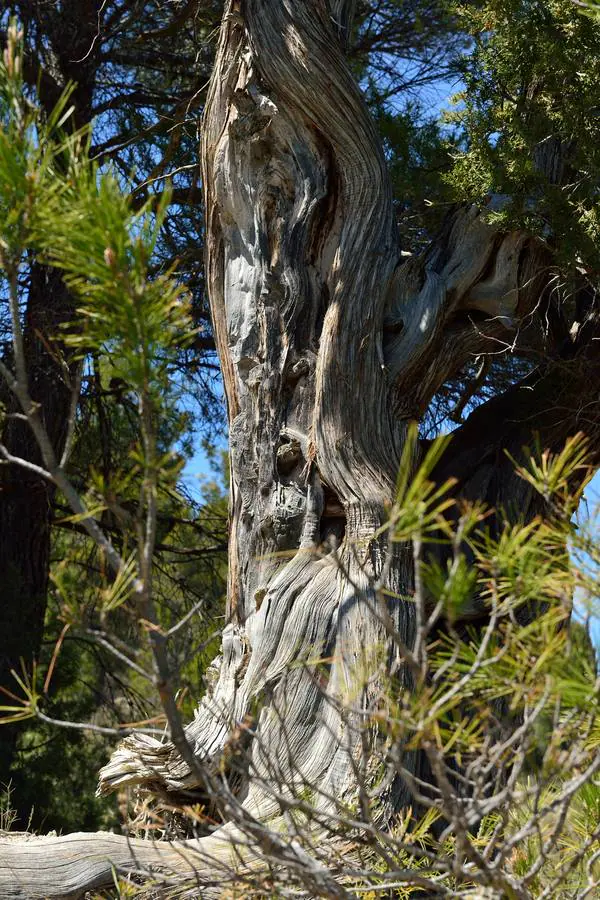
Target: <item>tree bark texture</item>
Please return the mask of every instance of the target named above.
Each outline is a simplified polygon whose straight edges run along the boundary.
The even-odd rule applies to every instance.
[[[293,662],[332,657],[327,690],[340,699],[352,693],[352,671],[361,664],[365,648],[380,646],[385,633],[369,607],[376,602],[368,582],[378,577],[387,551],[384,540],[372,536],[385,523],[407,424],[395,414],[383,358],[382,329],[400,253],[384,159],[372,122],[345,62],[331,9],[322,4],[249,3],[227,9],[205,119],[203,146],[209,281],[215,333],[223,368],[230,424],[232,490],[229,583],[229,618],[219,682],[188,731],[200,757],[217,765],[233,726],[250,715],[265,738],[257,743],[252,765],[267,778],[261,747],[287,743],[279,782],[293,781],[295,767],[336,794],[350,782],[349,740],[336,710],[310,672]],[[410,587],[410,568],[406,551],[394,548],[387,583],[398,594]],[[153,748],[171,788],[189,787],[188,772],[166,756],[166,748]],[[138,774],[136,741],[125,746],[105,771],[103,786],[120,782],[128,753]],[[256,815],[276,815],[277,802],[251,784],[247,803]],[[412,605],[398,600],[390,611],[404,640],[411,642]],[[141,749],[150,771],[155,765],[150,740]],[[325,540],[332,545],[328,553],[317,552]],[[365,404],[361,386],[368,387],[369,401]],[[286,772],[285,757],[295,760]]]
[[[471,206],[451,211],[440,235],[423,258],[404,260],[396,232],[391,189],[379,140],[343,54],[352,3],[317,0],[230,0],[226,8],[204,121],[202,146],[206,203],[207,280],[228,405],[231,457],[231,528],[229,554],[228,620],[220,657],[212,667],[214,681],[185,732],[201,765],[215,776],[231,770],[231,747],[245,734],[245,763],[230,779],[247,812],[261,821],[277,823],[283,793],[318,786],[316,804],[323,810],[355,795],[357,752],[366,710],[387,671],[395,667],[398,690],[411,690],[411,680],[386,637],[386,619],[409,646],[414,633],[412,550],[387,541],[384,528],[409,424],[421,416],[438,388],[475,356],[508,347],[527,326],[548,288],[548,249],[524,234],[499,233]],[[493,504],[517,490],[518,479],[508,468],[504,447],[517,454],[539,426],[548,446],[558,445],[577,423],[571,405],[577,392],[585,391],[586,363],[570,369],[568,388],[555,361],[534,379],[479,409],[460,429],[438,468],[439,477],[457,476],[461,493]],[[127,785],[177,799],[199,789],[198,780],[172,746],[140,734],[124,740],[100,775],[101,792]],[[397,776],[382,801],[387,818],[410,800],[405,784]],[[561,382],[566,392],[564,416],[552,410],[551,399]],[[168,866],[173,864],[173,851],[166,845],[148,850]],[[236,832],[226,824],[218,835],[199,840],[201,849]],[[35,873],[27,873],[21,885],[41,897]],[[119,865],[132,866],[123,839],[118,845]],[[421,772],[417,753],[403,760],[407,771]],[[0,887],[14,882],[0,860]],[[82,869],[75,880],[80,889],[91,885]],[[535,503],[530,494],[519,494],[520,505]],[[383,740],[370,730],[371,745]]]
[[[473,207],[453,211],[442,233],[423,259],[404,261],[396,232],[391,189],[380,144],[363,100],[347,67],[337,25],[345,4],[245,2],[227,8],[204,121],[203,152],[207,231],[207,276],[228,404],[231,453],[231,522],[227,627],[216,687],[200,707],[187,733],[203,763],[218,769],[232,729],[248,716],[260,739],[256,741],[247,804],[259,816],[276,815],[278,801],[268,796],[264,749],[286,745],[295,765],[278,771],[280,783],[293,781],[292,767],[302,771],[307,784],[321,784],[323,795],[340,797],[353,789],[353,755],[357,734],[337,710],[354,695],[356,677],[370,652],[386,643],[374,585],[380,582],[390,598],[386,610],[403,641],[410,644],[414,627],[412,553],[382,537],[409,423],[422,415],[435,391],[471,358],[513,338],[514,322],[532,311],[542,288],[536,274],[546,260],[543,248],[525,235],[496,233]],[[138,736],[125,741],[101,775],[101,791],[131,782],[176,791],[197,786],[196,780],[171,747]],[[387,799],[392,810],[407,800],[404,786],[398,781]],[[326,659],[326,675],[317,680],[302,662]]]

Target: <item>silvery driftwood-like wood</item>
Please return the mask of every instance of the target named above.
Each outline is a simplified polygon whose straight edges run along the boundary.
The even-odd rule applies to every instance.
[[[346,63],[343,51],[353,3],[316,0],[230,0],[226,9],[204,120],[202,149],[206,208],[207,281],[228,406],[231,458],[231,521],[227,625],[219,658],[213,665],[214,682],[185,732],[206,772],[221,772],[233,731],[244,721],[251,736],[246,771],[237,774],[237,790],[246,810],[260,821],[274,822],[281,809],[277,795],[296,782],[320,787],[317,803],[326,808],[330,797],[351,799],[355,786],[354,758],[360,718],[340,714],[343,704],[365,705],[377,690],[377,672],[398,662],[388,644],[373,584],[379,580],[388,591],[385,614],[408,645],[414,632],[411,554],[381,535],[410,421],[420,417],[439,386],[475,356],[508,346],[539,301],[547,258],[542,244],[520,234],[501,234],[484,222],[480,210],[466,206],[450,212],[440,235],[422,259],[407,259],[401,252],[383,151],[363,100]],[[0,850],[0,895],[9,897],[72,896],[113,879],[111,868],[188,872],[193,865],[208,892],[212,871],[205,859],[226,860],[237,830],[226,824],[216,835],[175,846],[93,834],[3,844]],[[136,734],[123,742],[100,775],[100,792],[127,786],[173,794],[198,787],[198,780],[171,745]],[[503,462],[502,434],[485,411],[465,424],[440,467],[440,476],[458,473],[465,495],[496,501],[499,489],[494,473],[503,471],[503,491],[516,490],[516,480]],[[384,806],[390,814],[408,799],[399,779],[390,785]],[[532,425],[515,424],[510,440],[518,450]],[[367,666],[375,676],[357,699],[357,674]],[[515,393],[510,409],[517,409],[523,398]],[[404,763],[415,771],[417,755]],[[316,678],[314,661],[324,660]]]

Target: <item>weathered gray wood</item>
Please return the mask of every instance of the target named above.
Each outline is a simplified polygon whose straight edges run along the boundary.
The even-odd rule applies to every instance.
[[[536,242],[519,235],[499,235],[473,207],[457,210],[423,259],[407,261],[401,256],[384,157],[364,102],[349,72],[330,17],[323,3],[245,3],[242,13],[234,2],[226,16],[204,121],[203,148],[207,227],[207,271],[215,333],[223,370],[230,418],[232,523],[229,564],[229,618],[216,690],[203,703],[187,732],[199,757],[216,770],[230,732],[268,688],[269,696],[257,726],[276,745],[269,707],[285,711],[285,740],[296,748],[307,776],[339,792],[347,741],[329,703],[348,691],[365,647],[380,645],[384,637],[366,584],[378,575],[389,548],[379,541],[363,555],[355,549],[382,525],[391,498],[408,422],[422,414],[435,390],[472,357],[513,338],[515,321],[530,311],[539,296],[539,285],[523,276],[543,254]],[[124,743],[101,774],[101,791],[123,784],[163,784],[174,791],[195,781],[172,749],[135,735]],[[334,658],[327,692],[318,692],[307,673],[289,672],[295,662],[326,649]],[[388,571],[388,588],[401,595],[411,593],[411,560],[397,547]],[[408,602],[393,604],[391,611],[403,640],[410,643],[414,607]],[[316,551],[325,538],[342,535],[341,546],[327,555]],[[250,802],[264,813],[274,806],[250,787]],[[488,315],[485,324],[469,321],[470,312]],[[284,699],[294,689],[294,708]]]
[[[7,900],[42,900],[55,897],[78,898],[90,890],[115,885],[119,874],[136,873],[156,880],[157,884],[169,883],[173,876],[188,880],[191,886],[197,881],[203,897],[214,896],[210,887],[225,881],[233,866],[231,844],[208,839],[201,848],[195,840],[171,844],[132,839],[108,833],[75,833],[60,837],[38,837],[18,835],[2,835],[0,842],[0,895]]]
[[[172,885],[185,885],[191,896],[200,896],[206,900],[222,896],[224,890],[240,872],[249,873],[263,865],[265,858],[271,855],[268,847],[258,852],[243,832],[231,824],[223,827],[219,833],[202,839],[171,842],[135,839],[108,833],[76,833],[58,837],[0,833],[0,896],[5,900],[44,900],[48,898],[77,898],[94,889],[115,886],[119,876],[134,876],[137,880],[144,879],[157,888],[159,895]]]
[[[388,373],[384,365],[382,330],[391,285],[401,259],[383,153],[363,101],[349,72],[331,20],[322,4],[246,4],[243,22],[234,9],[225,17],[218,59],[205,116],[204,146],[209,284],[217,343],[222,361],[230,420],[232,475],[232,525],[230,555],[229,625],[219,683],[188,731],[200,756],[217,764],[231,729],[268,687],[273,708],[285,711],[286,742],[296,748],[308,779],[339,778],[347,750],[333,708],[302,669],[288,675],[293,662],[327,651],[336,657],[329,682],[334,696],[348,689],[351,668],[359,663],[364,647],[382,643],[383,629],[358,596],[370,573],[374,577],[384,558],[384,546],[361,561],[354,548],[385,521],[407,423],[393,414]],[[157,747],[152,763],[150,741],[133,738],[103,772],[101,787],[157,777],[175,789],[186,783],[186,770]],[[408,561],[399,551],[388,576],[397,591],[411,582]],[[316,553],[324,537],[346,529],[339,556],[348,576],[343,578],[337,555]],[[413,615],[409,603],[394,610],[403,638],[409,641]],[[274,804],[251,787],[249,802],[254,811],[273,812]],[[277,728],[264,707],[260,726],[277,745]],[[306,705],[312,710],[311,734],[306,731]],[[368,405],[356,387],[370,385]],[[292,709],[285,698],[293,691],[297,699]]]

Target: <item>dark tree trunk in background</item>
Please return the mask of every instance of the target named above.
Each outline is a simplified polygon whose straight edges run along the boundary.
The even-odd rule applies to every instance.
[[[0,583],[2,590],[0,609],[0,685],[12,689],[17,687],[10,670],[21,672],[21,659],[28,671],[40,651],[47,601],[52,514],[55,490],[48,482],[15,465],[0,469]],[[24,309],[24,346],[31,396],[41,407],[44,422],[58,458],[63,452],[74,382],[75,368],[61,339],[61,328],[75,318],[75,306],[59,272],[33,261],[30,269]],[[26,29],[46,26],[46,34],[50,42],[52,66],[39,71],[33,60],[26,59],[25,75],[33,84],[40,83],[40,100],[45,113],[50,113],[69,82],[77,82],[71,100],[74,107],[72,127],[80,127],[90,119],[96,64],[93,49],[100,0],[63,4],[62,14],[58,17],[56,10],[39,8],[34,14],[19,8],[21,22]],[[25,422],[7,418],[0,438],[10,453],[35,463],[42,462],[33,434]],[[20,727],[5,727],[0,730],[0,787],[16,779],[10,772]],[[18,411],[18,406],[6,386],[2,384],[2,398],[8,411]],[[12,794],[23,826],[29,811],[18,809],[18,790]],[[45,22],[33,20],[39,14]]]
[[[40,649],[47,600],[52,510],[55,491],[48,481],[15,466],[1,469],[0,494],[0,582],[2,586],[2,603],[0,607],[0,685],[14,689],[16,684],[10,673],[12,668],[21,674],[20,659],[29,670]],[[59,345],[52,346],[60,324],[73,318],[73,304],[58,273],[35,263],[32,267],[25,320],[24,341],[32,396],[41,406],[46,426],[54,447],[60,456],[65,440],[71,393],[68,364],[64,362],[67,372],[62,367],[63,355]],[[28,424],[16,419],[7,419],[1,440],[11,454],[41,465],[41,457]],[[7,784],[18,728],[3,727],[0,731],[0,773]],[[13,400],[7,408],[17,410]]]

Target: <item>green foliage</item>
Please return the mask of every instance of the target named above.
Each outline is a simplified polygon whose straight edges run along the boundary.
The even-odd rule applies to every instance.
[[[134,469],[158,471],[174,485],[180,462],[171,458],[169,447],[160,447],[158,424],[167,418],[174,395],[167,382],[175,348],[185,342],[191,330],[183,290],[170,271],[154,273],[151,263],[168,204],[168,190],[156,207],[148,203],[135,211],[130,195],[123,190],[112,170],[102,172],[88,160],[83,133],[64,135],[61,129],[69,117],[67,89],[53,114],[45,121],[32,101],[26,99],[20,75],[20,36],[13,24],[0,78],[4,107],[0,137],[0,205],[3,215],[0,249],[2,263],[9,278],[15,278],[27,252],[35,251],[40,259],[63,271],[67,284],[80,302],[81,322],[69,325],[66,342],[77,347],[84,360],[101,353],[115,356],[140,409],[135,426],[139,443],[129,450]],[[18,333],[17,319],[12,323]]]
[[[164,380],[169,360],[168,351],[185,342],[189,324],[183,290],[169,271],[152,277],[150,265],[169,202],[169,192],[165,192],[156,208],[149,202],[138,211],[133,210],[130,196],[124,192],[113,172],[99,173],[94,166],[79,166],[69,181],[56,186],[53,195],[45,194],[43,203],[37,211],[33,238],[46,261],[64,271],[67,284],[82,303],[79,309],[85,323],[81,333],[69,335],[69,342],[80,348],[83,353],[110,349],[126,371],[131,387],[140,394],[150,384],[156,394],[164,392]]]
[[[169,190],[165,191],[157,205],[150,201],[135,210],[131,196],[110,169],[102,172],[88,160],[85,130],[67,134],[62,130],[72,111],[67,105],[72,88],[67,88],[51,116],[45,120],[33,102],[25,97],[20,71],[21,37],[14,24],[0,73],[3,128],[0,132],[0,211],[2,215],[1,260],[8,274],[17,272],[27,251],[35,251],[40,259],[64,272],[65,280],[80,303],[82,322],[70,327],[66,340],[85,356],[95,352],[108,352],[119,360],[131,388],[139,395],[151,390],[153,402],[159,404],[168,392],[166,377],[175,352],[191,335],[185,292],[170,271],[154,272],[153,257],[169,204]]]
[[[382,531],[392,528],[393,538],[397,541],[405,540],[417,532],[423,537],[429,533],[438,530],[443,519],[443,514],[454,502],[447,496],[455,481],[450,479],[440,486],[436,485],[429,477],[435,465],[439,460],[448,441],[448,437],[441,437],[431,445],[416,472],[414,472],[414,459],[416,448],[418,431],[415,425],[411,424],[408,430],[400,465],[396,486],[396,494],[389,521]]]
[[[600,690],[594,654],[586,629],[571,619],[572,600],[586,583],[591,591],[589,576],[574,563],[573,545],[585,546],[587,555],[599,560],[599,542],[586,539],[583,524],[576,532],[564,513],[588,477],[587,441],[580,435],[568,440],[562,453],[533,456],[519,474],[546,499],[551,516],[525,524],[505,524],[497,538],[487,531],[483,510],[464,511],[452,541],[453,557],[445,569],[424,554],[414,602],[422,605],[420,652],[400,651],[416,677],[414,693],[396,692],[390,683],[384,706],[374,717],[396,746],[425,750],[443,799],[432,804],[426,815],[453,823],[439,843],[429,827],[423,839],[421,819],[403,826],[399,868],[413,869],[417,876],[428,876],[432,889],[445,863],[448,868],[442,883],[451,890],[468,892],[469,876],[455,880],[457,858],[479,851],[488,862],[496,859],[504,875],[493,883],[500,897],[527,885],[528,896],[575,897],[600,875],[596,850],[599,806]],[[413,518],[412,540],[418,550],[431,525],[429,516]],[[453,770],[472,778],[472,787],[452,788]],[[459,619],[475,596],[479,611],[471,622]],[[440,502],[431,489],[425,506],[433,517]],[[476,814],[469,820],[469,789],[474,791]],[[460,803],[470,827],[461,835]],[[406,887],[403,897],[423,887],[417,883]],[[427,480],[427,460],[416,480]],[[472,887],[488,882],[473,878]],[[484,873],[483,859],[474,866]],[[479,794],[478,779],[487,786]],[[444,529],[440,507],[440,530]]]
[[[489,0],[482,5],[460,4],[456,13],[473,42],[472,52],[464,57],[461,69],[466,88],[455,98],[456,108],[449,118],[464,134],[464,151],[457,153],[450,181],[458,197],[485,204],[492,193],[506,198],[501,209],[489,214],[491,219],[508,227],[521,226],[556,246],[561,262],[570,269],[576,265],[597,270],[600,229],[597,195],[600,172],[600,120],[598,116],[600,67],[598,59],[599,26],[571,0]]]
[[[382,140],[393,188],[403,247],[412,252],[420,252],[438,227],[452,200],[452,192],[445,177],[452,164],[453,136],[443,131],[436,119],[425,114],[419,104],[413,103],[400,112],[373,98],[368,98],[373,116]]]
[[[57,184],[64,173],[63,162],[75,159],[83,139],[82,133],[65,138],[60,129],[73,110],[68,107],[70,88],[64,92],[53,113],[46,122],[42,121],[34,105],[25,96],[22,75],[22,35],[14,22],[9,28],[7,45],[0,63],[0,206],[2,229],[0,237],[0,262],[5,269],[13,271],[18,264],[24,251],[30,244],[40,202],[44,203],[52,187]]]
[[[11,772],[15,803],[21,816],[15,827],[21,829],[28,827],[39,834],[53,829],[59,832],[116,828],[118,824],[116,797],[96,798],[95,793],[98,769],[105,763],[109,746],[106,737],[86,731],[67,730],[48,723],[34,722],[20,734],[16,763]],[[107,702],[102,660],[74,641],[67,641],[60,655],[60,660],[53,677],[49,696],[45,700],[44,707],[54,718],[69,722],[102,721],[104,717],[102,706]],[[41,663],[47,665],[49,649],[45,648]]]
[[[51,115],[44,115],[21,78],[22,36],[13,24],[0,75],[0,264],[10,285],[14,371],[2,370],[7,382],[27,391],[27,373],[23,371],[20,279],[32,257],[61,272],[78,304],[78,320],[67,323],[55,347],[70,345],[80,358],[81,396],[77,384],[70,430],[75,451],[61,463],[43,460],[58,487],[51,576],[54,590],[47,612],[44,646],[38,664],[15,674],[14,690],[1,696],[0,717],[4,723],[31,721],[19,736],[18,759],[11,774],[22,828],[30,810],[35,828],[79,829],[116,825],[114,802],[94,799],[95,779],[125,722],[164,726],[164,715],[153,689],[152,635],[159,633],[167,646],[164,665],[180,675],[179,705],[190,715],[201,689],[200,671],[214,648],[224,592],[226,501],[217,487],[207,488],[204,504],[189,499],[178,482],[189,443],[189,415],[180,407],[181,379],[174,376],[178,353],[192,336],[186,291],[172,269],[157,262],[159,240],[171,195],[166,188],[158,202],[133,202],[130,184],[108,167],[102,169],[89,160],[87,130],[73,130],[68,87]],[[59,790],[66,777],[73,791]],[[25,417],[33,414],[21,403]]]

